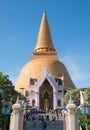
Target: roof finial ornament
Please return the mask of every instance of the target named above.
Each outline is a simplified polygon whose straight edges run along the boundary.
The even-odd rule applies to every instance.
[[[70,97],[69,104],[72,104],[72,97],[70,93]]]
[[[17,104],[21,103],[19,101],[19,96],[17,96],[16,104]]]

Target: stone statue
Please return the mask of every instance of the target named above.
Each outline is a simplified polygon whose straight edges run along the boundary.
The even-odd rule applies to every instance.
[[[44,104],[44,108],[46,111],[47,113],[49,109],[49,102],[47,96],[48,95],[45,95]]]

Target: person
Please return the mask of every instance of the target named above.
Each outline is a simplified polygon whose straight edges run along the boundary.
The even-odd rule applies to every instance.
[[[44,119],[44,116],[42,115],[41,120],[43,123]]]
[[[40,119],[40,126],[42,129],[42,121]]]
[[[46,130],[47,124],[45,119],[43,122],[43,130]]]
[[[23,125],[24,124],[23,126],[23,130],[26,130],[26,115],[24,115]]]
[[[47,115],[46,118],[47,121],[49,121],[49,115]]]
[[[52,121],[55,121],[56,117],[54,116],[52,116]]]
[[[32,117],[33,125],[35,128],[36,126],[36,121],[35,116]]]
[[[59,119],[59,115],[57,110],[56,113],[57,121]]]
[[[33,120],[33,125],[35,129],[36,126],[36,120]]]

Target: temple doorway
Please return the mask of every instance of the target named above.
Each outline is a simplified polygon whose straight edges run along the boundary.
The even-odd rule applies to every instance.
[[[39,104],[39,108],[42,109],[46,110],[47,113],[50,109],[53,109],[53,89],[51,85],[50,84],[47,79],[46,79],[40,88],[39,93],[40,94],[39,97],[39,102],[40,100]]]

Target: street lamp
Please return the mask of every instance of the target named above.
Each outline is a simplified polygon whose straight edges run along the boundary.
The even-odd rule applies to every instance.
[[[22,98],[23,93],[24,95],[24,89],[26,89],[22,87],[21,89],[20,87],[21,92],[20,90],[21,96],[21,100]]]
[[[24,89],[26,89],[22,87],[21,89],[20,87],[21,92],[20,90],[21,96],[21,102],[23,105],[22,101],[22,98],[24,94]]]

